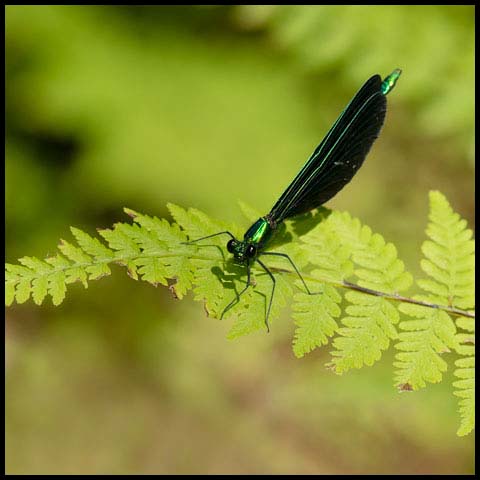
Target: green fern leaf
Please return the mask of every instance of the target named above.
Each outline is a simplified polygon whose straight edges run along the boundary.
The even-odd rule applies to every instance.
[[[27,278],[22,278],[22,279],[18,281],[16,288],[16,297],[17,303],[22,304],[26,302],[30,297],[31,289],[31,280]]]
[[[327,284],[323,284],[320,295],[310,295],[303,293],[296,294],[294,298],[293,315],[296,327],[293,344],[293,349],[294,353],[298,358],[302,357],[314,349],[328,342],[328,338],[333,336],[338,327],[337,323],[334,318],[339,317],[341,312],[339,305],[341,301],[341,297],[335,288]]]
[[[429,196],[430,200],[429,224],[426,231],[428,238],[421,247],[425,257],[421,262],[421,268],[429,277],[417,280],[417,284],[425,293],[412,297],[421,301],[460,308],[471,308],[474,304],[474,243],[471,239],[472,232],[466,228],[466,223],[453,211],[445,197],[440,192],[432,191]],[[396,347],[400,352],[396,354],[396,368],[395,383],[401,389],[417,389],[425,387],[426,382],[441,382],[443,372],[447,371],[447,364],[441,355],[453,349],[458,351],[459,345],[454,322],[446,312],[416,305],[402,304],[399,308],[403,313],[414,319],[401,322],[400,327],[399,341]]]
[[[20,299],[19,303],[23,303],[22,299],[28,300],[31,294],[34,302],[39,306],[42,302],[47,294],[49,285],[48,282],[48,274],[52,271],[52,267],[46,263],[34,257],[24,257],[18,260],[23,265],[29,269],[33,273],[34,271],[37,275],[31,274],[31,282],[25,283],[20,288],[26,288],[28,284],[29,291],[28,293],[25,289],[24,296],[20,295]],[[18,300],[18,293],[17,295],[17,302]]]
[[[79,229],[74,227],[69,227],[76,240],[79,245],[84,252],[92,257],[97,258],[101,260],[111,260],[113,257],[113,252],[106,247],[96,238],[92,237],[86,233]]]
[[[430,222],[427,228],[426,233],[430,240],[425,241],[422,247],[422,251],[426,258],[421,261],[422,270],[431,278],[418,280],[418,285],[424,290],[433,294],[438,303],[454,306],[463,309],[473,308],[474,304],[474,251],[475,247],[471,230],[467,228],[467,222],[454,212],[445,197],[439,191],[433,191],[429,193],[430,205]]]
[[[341,301],[341,297],[334,287],[323,282],[327,281],[340,282],[353,273],[353,265],[349,258],[351,253],[350,249],[342,245],[336,233],[324,228],[324,223],[318,223],[313,229],[300,236],[305,263],[309,262],[316,267],[310,275],[319,281],[309,287],[311,291],[319,294],[313,295],[299,293],[294,296],[293,312],[296,328],[293,341],[293,352],[299,358],[316,348],[326,344],[338,329],[336,318],[340,315],[340,309],[338,305]],[[299,231],[297,218],[297,225],[293,224],[293,230]],[[323,211],[319,214],[327,218],[327,212]],[[303,289],[303,285],[297,281],[297,286]]]
[[[226,306],[234,297],[235,288],[239,291],[242,287],[238,278],[241,270],[231,265],[227,265],[225,254],[226,235],[221,235],[208,239],[202,243],[189,245],[188,253],[193,274],[192,282],[194,286],[195,299],[203,301],[207,314],[218,317]],[[195,209],[186,210],[173,204],[167,204],[170,212],[177,223],[184,231],[188,233],[191,240],[228,230],[238,233],[234,226],[213,220],[203,213]],[[200,251],[202,255],[195,255]]]
[[[458,368],[454,371],[454,375],[461,379],[452,383],[456,389],[453,393],[460,398],[459,405],[459,409],[461,417],[461,425],[457,432],[460,437],[468,434],[473,430],[475,423],[475,366],[474,347],[470,347],[471,355],[465,358],[456,360],[455,364]]]
[[[415,390],[425,387],[426,382],[435,383],[441,381],[443,372],[447,371],[447,362],[441,358],[442,354],[450,352],[450,349],[455,349],[458,345],[455,326],[448,314],[440,310],[404,303],[399,308],[402,313],[414,318],[414,320],[402,321],[399,326],[402,331],[399,335],[399,342],[395,345],[400,352],[396,354],[396,361],[394,365],[397,369],[395,376],[395,383],[400,390]]]
[[[460,398],[459,403],[459,410],[461,418],[461,423],[457,433],[460,437],[466,435],[472,431],[475,425],[475,327],[474,319],[468,318],[458,318],[456,323],[458,328],[466,332],[457,333],[457,338],[459,345],[457,349],[458,354],[462,357],[455,361],[456,368],[454,374],[459,380],[453,382],[454,389],[454,394]]]
[[[388,349],[391,339],[397,338],[397,332],[394,325],[398,323],[399,315],[395,307],[387,300],[381,297],[371,296],[356,292],[346,292],[345,297],[351,304],[346,309],[348,316],[342,319],[342,326],[337,332],[340,336],[335,338],[333,344],[335,350],[331,352],[333,359],[327,366],[339,374],[343,373],[353,368],[360,368],[364,365],[370,366],[381,358],[382,351]]]
[[[383,238],[378,234],[374,234],[364,248],[353,253],[353,259],[356,264],[363,268],[356,269],[355,274],[359,279],[358,284],[363,287],[388,293],[397,293],[406,290],[411,286],[413,279],[410,273],[404,271],[404,263],[397,258],[397,251],[394,245],[390,243],[386,244]]]
[[[159,284],[168,285],[167,279],[168,273],[165,263],[165,257],[168,257],[168,249],[163,241],[158,239],[157,235],[153,232],[143,228],[135,224],[133,225],[121,225],[122,233],[127,236],[135,244],[138,249],[138,254],[134,251],[132,246],[128,244],[127,248],[133,250],[129,255],[139,257],[127,263],[135,265],[136,271],[140,276],[142,280],[149,282],[155,286]]]
[[[66,257],[73,262],[74,266],[71,267],[65,270],[65,279],[66,283],[73,283],[79,280],[87,289],[87,274],[85,266],[91,264],[92,260],[91,257],[84,253],[82,249],[74,246],[62,239],[58,248],[64,255]]]
[[[89,275],[89,280],[97,280],[112,273],[108,265],[114,258],[113,252],[106,247],[96,238],[92,237],[78,228],[70,227],[71,231],[77,242],[84,252],[94,258],[95,262],[93,265],[86,267],[86,271]]]
[[[57,306],[58,305],[63,302],[66,292],[66,280],[65,273],[60,271],[54,273],[48,277],[48,289],[51,296],[53,304]]]
[[[127,271],[130,277],[138,281],[137,267],[134,260],[140,256],[141,251],[134,239],[135,235],[135,226],[125,224],[117,223],[113,229],[99,229],[98,232],[107,242],[110,248],[115,251],[114,258],[118,263],[127,267]]]
[[[320,223],[319,227],[301,237],[301,239],[305,246],[305,250],[308,251],[308,261],[316,267],[315,277],[320,279],[329,280],[335,282],[340,282],[353,274],[353,264],[350,258],[351,254],[351,250],[348,245],[343,244],[340,238],[335,232],[331,232],[327,230]]]
[[[8,306],[12,305],[13,302],[15,298],[15,283],[14,283],[10,281],[6,281],[5,286],[5,305]]]
[[[356,218],[352,218],[348,212],[342,212],[334,211],[327,217],[325,221],[320,224],[318,228],[325,231],[334,232],[341,241],[343,245],[347,247],[350,253],[363,249],[370,239],[372,235],[370,227],[361,224],[360,220]]]
[[[6,305],[10,304],[15,300],[19,303],[23,303],[31,297],[36,304],[41,305],[48,293],[51,297],[54,305],[59,305],[64,300],[66,292],[66,285],[79,281],[87,288],[87,278],[89,273],[91,279],[111,273],[105,263],[96,265],[96,260],[100,258],[103,262],[110,261],[114,258],[113,252],[102,246],[98,240],[93,239],[79,229],[71,229],[81,246],[77,247],[61,239],[58,249],[64,254],[57,254],[42,261],[34,257],[24,257],[18,260],[21,265],[14,265],[6,264],[5,282],[6,288]]]
[[[166,205],[177,224],[185,231],[188,232],[190,239],[194,239],[228,230],[238,237],[240,237],[240,231],[235,225],[228,223],[212,219],[204,213],[199,210],[192,208],[187,210],[170,203]],[[227,237],[221,236],[210,238],[209,243],[213,242],[222,246],[225,247]]]
[[[346,213],[332,212],[319,228],[334,235],[338,250],[341,255],[336,257],[345,265],[347,259],[353,262],[353,269],[345,268],[341,270],[340,279],[345,279],[353,273],[358,279],[357,283],[362,287],[388,293],[396,294],[409,288],[412,282],[412,274],[405,272],[403,262],[397,258],[397,251],[393,244],[385,242],[381,235],[372,233],[371,229]],[[398,312],[386,298],[370,296],[356,292],[348,292],[344,297],[352,304],[345,309],[348,316],[340,320],[343,326],[337,330],[339,337],[335,338],[333,345],[336,349],[332,352],[333,360],[327,365],[337,373],[342,373],[352,368],[359,368],[365,365],[371,365],[380,359],[382,351],[388,348],[392,339],[396,339],[398,335],[395,326],[399,320]]]
[[[311,273],[312,279],[318,279],[318,283],[309,282],[310,291],[317,295],[309,295],[305,293],[299,293],[294,296],[293,312],[296,328],[293,341],[293,353],[300,358],[314,349],[327,343],[337,330],[338,326],[336,319],[341,313],[338,305],[341,301],[341,297],[336,289],[324,281],[338,283],[353,273],[353,265],[349,258],[351,253],[349,249],[342,245],[337,235],[324,227],[324,223],[317,223],[315,227],[300,236],[301,244],[305,260],[316,267]],[[300,226],[298,217],[293,224],[294,235],[302,231]],[[319,211],[320,218],[324,219],[329,215],[330,211]],[[295,282],[299,288],[304,289],[300,281]]]
[[[236,317],[226,338],[233,339],[254,332],[261,329],[265,329],[265,318],[272,291],[272,282],[269,276],[259,270],[255,278],[255,286],[245,292],[245,296],[232,310]],[[274,295],[269,318],[270,323],[277,318],[280,314],[281,309],[285,307],[286,301],[292,294],[292,288],[286,277],[277,274],[276,279],[275,295]]]
[[[65,286],[66,279],[64,270],[65,264],[62,264],[61,268],[57,269],[49,265],[48,258],[45,262],[33,257],[24,257],[18,260],[23,266],[6,265],[6,283],[10,291],[10,300],[16,299],[19,304],[26,302],[31,296],[37,305],[42,303],[47,293],[51,295],[54,306],[59,304],[64,300],[66,287]],[[12,289],[14,293],[12,298]]]
[[[19,303],[23,303],[30,298],[30,291],[31,271],[27,268],[19,265],[7,264],[5,266],[5,273],[6,295],[7,305],[11,305],[15,299]],[[7,289],[9,293],[7,294]]]
[[[167,220],[140,214],[130,209],[125,209],[125,212],[133,218],[136,223],[151,233],[155,240],[156,245],[151,253],[153,254],[156,248],[159,253],[163,258],[162,270],[163,278],[175,279],[175,283],[170,287],[176,297],[181,299],[192,287],[193,275],[193,269],[189,257],[189,247],[183,244],[187,239],[185,233],[181,230],[177,224],[170,224]]]
[[[138,273],[143,280],[148,282],[155,286],[159,284],[168,285],[167,276],[168,274],[163,262],[163,259],[151,257],[142,257],[137,259],[133,262],[137,268]]]

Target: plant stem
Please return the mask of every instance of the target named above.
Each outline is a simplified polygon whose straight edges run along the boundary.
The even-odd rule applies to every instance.
[[[442,305],[426,302],[407,297],[405,297],[395,293],[387,293],[371,289],[346,281],[336,282],[325,279],[324,280],[314,277],[308,275],[302,274],[304,278],[309,280],[318,281],[325,283],[329,283],[341,288],[345,288],[361,292],[369,295],[381,297],[396,301],[419,305],[429,308],[434,308],[445,311],[454,315],[475,319],[475,313],[474,313],[446,305]],[[269,267],[273,270],[284,272],[292,275],[297,276],[296,272],[281,268]]]
[[[458,309],[454,307],[430,303],[402,296],[401,295],[388,293],[377,291],[360,286],[347,281],[343,281],[343,287],[362,292],[371,295],[383,297],[393,300],[408,303],[414,304],[430,308],[434,308],[443,310],[448,312],[452,314],[466,317],[471,318],[475,318],[475,314],[464,310]]]

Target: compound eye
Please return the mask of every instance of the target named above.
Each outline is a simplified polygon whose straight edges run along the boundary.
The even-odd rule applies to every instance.
[[[256,247],[253,245],[249,245],[246,250],[246,256],[250,258],[254,257],[256,254]]]
[[[236,240],[232,239],[228,241],[227,246],[227,251],[231,253],[234,253],[234,249],[235,241]]]

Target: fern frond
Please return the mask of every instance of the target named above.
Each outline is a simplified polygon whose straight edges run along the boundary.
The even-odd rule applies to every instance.
[[[328,228],[317,228],[301,237],[303,243],[308,254],[308,261],[316,267],[315,272],[311,272],[316,278],[338,282],[350,277],[353,273],[353,263],[350,259],[352,252],[350,245],[344,243],[339,235],[335,232],[329,231]]]
[[[86,271],[89,275],[89,280],[97,280],[105,276],[110,275],[111,271],[107,264],[113,260],[113,254],[111,250],[106,247],[96,238],[92,237],[78,228],[71,227],[71,231],[81,249],[95,261],[96,264],[86,267]]]
[[[432,300],[435,299],[436,303],[453,306],[463,309],[468,309],[474,307],[474,254],[475,246],[472,236],[472,231],[467,228],[467,222],[456,213],[452,209],[446,198],[439,191],[433,191],[429,193],[430,206],[429,223],[426,232],[430,240],[425,241],[422,246],[422,251],[425,257],[421,262],[421,268],[430,278],[418,280],[418,284],[423,290],[432,294]]]
[[[335,287],[323,282],[327,281],[340,282],[353,273],[353,265],[349,258],[351,252],[346,246],[342,245],[337,235],[322,228],[321,222],[317,227],[300,237],[303,243],[305,253],[309,263],[316,266],[310,275],[319,282],[309,286],[311,291],[318,294],[312,295],[301,293],[294,295],[293,315],[296,327],[293,342],[293,353],[300,358],[314,349],[328,343],[328,339],[334,335],[338,328],[337,319],[341,313],[339,305],[342,298]],[[298,287],[304,288],[301,282],[297,282]]]
[[[232,264],[228,265],[225,253],[225,247],[228,237],[222,235],[208,239],[201,243],[188,245],[184,252],[186,258],[184,262],[188,265],[191,272],[190,280],[193,285],[195,299],[203,301],[208,315],[219,317],[224,308],[234,297],[233,291],[240,282],[233,279],[238,271]],[[211,219],[201,211],[192,208],[187,210],[172,204],[168,204],[169,210],[176,222],[189,235],[190,240],[199,238],[227,230],[236,232],[236,228],[232,225],[217,221]],[[195,255],[196,252],[201,252],[201,255]],[[226,290],[231,295],[226,294]]]
[[[332,358],[329,365],[337,374],[378,361],[393,339],[399,339],[397,344],[395,384],[404,390],[413,390],[441,380],[448,365],[442,356],[454,349],[461,357],[455,363],[455,393],[460,399],[461,425],[457,433],[464,436],[474,428],[474,313],[464,310],[474,308],[474,245],[471,232],[439,192],[430,192],[430,222],[427,229],[428,240],[421,247],[425,256],[420,265],[427,276],[417,282],[423,293],[410,298],[398,295],[412,284],[412,278],[398,257],[396,248],[349,214],[320,209],[285,222],[277,231],[262,259],[274,275],[275,281],[256,263],[251,266],[251,287],[244,291],[247,278],[245,266],[235,264],[225,248],[229,236],[219,235],[193,243],[187,242],[227,230],[240,239],[242,232],[236,226],[212,219],[199,210],[168,205],[175,222],[144,215],[125,208],[134,224],[118,223],[111,228],[97,231],[108,245],[76,228],[70,228],[78,245],[61,240],[58,254],[42,260],[32,257],[21,257],[18,265],[6,264],[5,283],[5,305],[25,302],[30,298],[40,305],[48,294],[56,306],[64,300],[68,284],[79,281],[87,288],[88,282],[110,274],[110,263],[125,265],[130,276],[157,285],[167,285],[178,299],[193,289],[195,299],[204,302],[206,313],[219,318],[226,307],[242,293],[241,299],[228,310],[225,317],[235,317],[227,337],[232,339],[264,328],[265,317],[275,283],[275,291],[269,321],[276,320],[295,288],[305,289],[285,255],[289,256],[301,271],[309,264],[311,272],[302,275],[313,295],[298,293],[294,296],[293,315],[296,327],[293,342],[293,352],[298,358],[325,344],[334,336]],[[254,221],[260,214],[246,204],[240,206],[249,221]],[[346,315],[340,320],[342,298],[338,287],[351,289],[344,295]],[[398,308],[409,319],[401,321],[396,305],[402,301]],[[454,323],[448,314],[460,315]]]
[[[140,254],[140,249],[133,239],[135,226],[126,224],[117,223],[113,229],[99,229],[98,232],[107,242],[112,250],[114,250],[114,258],[118,263],[127,267],[127,271],[130,277],[136,280],[138,279],[137,268],[134,261]]]
[[[401,312],[414,319],[402,321],[399,326],[402,331],[399,335],[399,341],[396,345],[396,349],[401,351],[396,356],[394,364],[397,369],[395,376],[395,384],[401,390],[415,390],[425,387],[426,382],[436,383],[441,381],[443,372],[447,371],[447,362],[440,356],[458,347],[455,325],[448,314],[443,311],[404,303],[399,308]],[[424,298],[416,297],[423,300]]]
[[[143,251],[155,257],[155,252],[162,252],[163,256],[163,264],[161,268],[163,275],[162,279],[174,279],[175,283],[170,287],[176,297],[180,299],[192,288],[193,276],[193,268],[189,260],[189,253],[188,246],[183,244],[187,239],[186,235],[176,223],[171,224],[166,220],[141,214],[126,208],[125,212],[134,219],[135,222],[150,233],[151,237],[144,246]],[[166,284],[159,279],[157,283]],[[150,249],[147,245],[152,242]]]
[[[293,349],[294,353],[298,358],[302,357],[314,349],[327,343],[329,338],[332,337],[338,328],[337,322],[333,319],[340,316],[341,312],[339,305],[341,301],[341,297],[336,289],[332,286],[327,284],[323,284],[320,295],[310,295],[303,293],[296,294],[294,298],[295,302],[293,306],[293,317],[295,321],[296,328],[293,342]]]
[[[459,308],[471,308],[474,304],[474,243],[471,239],[472,233],[466,226],[466,221],[461,219],[452,209],[443,195],[433,190],[429,195],[430,203],[429,223],[426,232],[429,239],[423,243],[422,248],[425,258],[421,260],[421,268],[429,277],[417,280],[418,285],[425,293],[413,297],[422,301]],[[442,373],[447,370],[447,363],[441,358],[442,354],[454,349],[458,351],[459,345],[454,322],[446,312],[402,303],[400,310],[414,320],[401,321],[400,328],[399,341],[396,347],[400,352],[396,354],[395,365],[398,369],[395,376],[395,383],[401,389],[418,389],[424,387],[427,382],[439,382],[442,378]]]
[[[360,368],[364,365],[370,366],[381,358],[382,351],[388,349],[391,339],[397,338],[397,332],[394,325],[398,323],[399,317],[397,310],[389,301],[383,298],[370,296],[355,292],[347,292],[345,298],[351,303],[346,308],[346,313],[350,315],[341,319],[343,327],[338,329],[339,336],[334,339],[333,345],[335,349],[331,353],[334,358],[326,365],[340,375],[352,368]]]
[[[19,259],[20,265],[6,264],[5,280],[6,290],[6,305],[11,305],[15,299],[19,303],[23,303],[31,297],[38,306],[42,303],[48,293],[51,297],[54,305],[59,305],[64,300],[67,286],[65,285],[79,281],[87,288],[87,279],[94,280],[111,273],[106,263],[113,261],[114,253],[104,246],[97,240],[78,229],[72,228],[72,232],[81,246],[77,247],[61,239],[58,249],[63,253],[47,258],[43,261],[33,257],[24,257]]]
[[[393,244],[385,242],[382,236],[372,233],[371,229],[346,213],[333,212],[323,223],[319,225],[319,229],[334,235],[337,251],[336,257],[342,264],[340,279],[344,280],[353,273],[358,279],[357,284],[364,288],[395,294],[409,288],[412,282],[412,275],[405,271],[403,262],[397,258],[397,251]],[[359,368],[365,365],[371,365],[381,357],[381,353],[389,347],[390,340],[398,338],[395,326],[399,320],[398,312],[386,298],[369,296],[356,292],[349,292],[344,296],[351,305],[346,307],[347,317],[341,319],[342,326],[337,331],[338,335],[332,343],[335,349],[332,353],[333,360],[327,365],[337,373],[342,373],[352,368]],[[351,271],[348,266],[347,259],[354,263]]]
[[[475,326],[474,319],[459,318],[456,323],[459,329],[466,331],[457,334],[459,345],[457,352],[463,357],[456,360],[454,374],[459,380],[453,382],[454,389],[454,394],[460,398],[459,403],[459,410],[461,418],[461,425],[457,432],[458,436],[464,436],[471,432],[475,425]]]
[[[272,282],[268,275],[259,273],[256,277],[256,284],[244,294],[246,298],[242,297],[242,301],[232,308],[232,313],[236,315],[234,322],[227,336],[230,340],[265,328],[265,318],[272,290]],[[292,289],[290,283],[286,277],[281,275],[276,275],[276,283],[275,292],[270,313],[270,322],[279,316],[281,309],[285,307],[286,301],[292,294]]]
[[[470,349],[471,355],[461,359],[456,360],[455,364],[458,368],[454,371],[454,375],[460,379],[460,380],[454,382],[453,384],[456,389],[453,393],[460,398],[459,405],[459,409],[461,417],[461,425],[457,432],[460,437],[466,435],[472,431],[475,425],[475,362],[474,349],[473,345]]]

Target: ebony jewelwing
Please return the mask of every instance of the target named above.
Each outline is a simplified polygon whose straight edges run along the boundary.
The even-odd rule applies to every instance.
[[[239,301],[240,297],[251,284],[251,265],[256,261],[272,279],[272,291],[264,322],[269,330],[268,320],[274,294],[276,281],[271,271],[258,257],[263,256],[278,256],[286,258],[291,264],[309,295],[321,293],[310,291],[298,269],[289,256],[283,253],[265,251],[281,223],[286,219],[312,210],[322,205],[342,189],[353,177],[362,164],[373,143],[378,136],[384,121],[386,110],[386,96],[394,87],[401,73],[401,69],[396,69],[382,81],[381,77],[377,74],[369,78],[349,103],[300,171],[267,215],[257,220],[245,233],[243,240],[238,240],[230,231],[223,231],[187,242],[193,243],[219,235],[228,235],[232,238],[228,242],[226,248],[233,255],[235,263],[245,265],[247,269],[247,282],[245,287],[223,311],[221,317]]]

